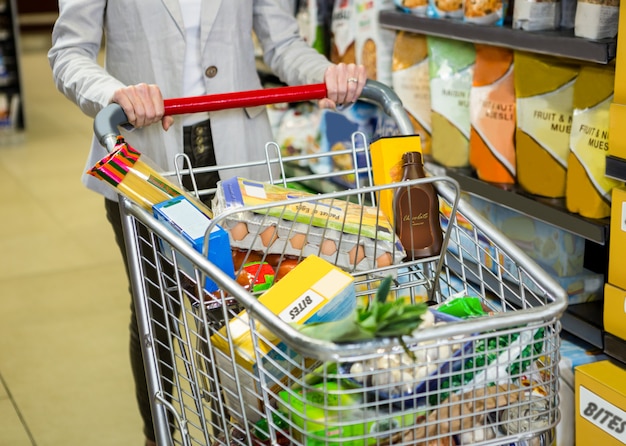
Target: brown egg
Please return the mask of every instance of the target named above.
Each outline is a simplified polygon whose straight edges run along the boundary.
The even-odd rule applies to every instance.
[[[302,249],[306,243],[306,235],[304,234],[296,234],[290,239],[290,243],[293,248],[297,250],[302,250]]]
[[[324,239],[321,244],[320,246],[320,250],[321,254],[325,255],[330,256],[335,254],[337,250],[337,246],[334,240]]]
[[[245,222],[238,222],[231,228],[230,229],[230,233],[232,238],[236,241],[240,241],[244,239],[248,234],[249,233],[247,225]]]
[[[276,226],[272,225],[265,229],[261,232],[260,237],[262,242],[265,247],[269,247],[278,238]]]
[[[365,257],[365,251],[363,246],[361,245],[355,245],[348,253],[350,265],[355,265],[360,263]]]
[[[376,266],[380,268],[388,266],[392,264],[392,257],[390,253],[386,252],[385,252],[376,259]]]

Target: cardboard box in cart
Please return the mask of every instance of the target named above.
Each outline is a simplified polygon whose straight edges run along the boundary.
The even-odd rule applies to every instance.
[[[576,445],[618,446],[626,445],[626,370],[610,361],[606,360],[577,367],[575,372],[576,392]]]
[[[302,358],[256,321],[256,332],[260,335],[256,353],[250,329],[250,321],[245,310],[229,322],[228,327],[233,345],[237,368],[233,367],[232,357],[228,341],[227,326],[211,337],[220,377],[221,384],[225,391],[226,403],[233,417],[241,420],[241,413],[232,413],[241,410],[239,404],[244,401],[244,410],[248,421],[256,422],[262,417],[259,380],[259,369],[256,359],[258,354],[262,359],[269,383],[284,380],[287,372],[297,374],[297,364],[302,363]],[[350,315],[356,306],[354,277],[317,256],[311,255],[305,259],[260,297],[259,301],[282,320],[288,323],[326,322],[342,319]]]

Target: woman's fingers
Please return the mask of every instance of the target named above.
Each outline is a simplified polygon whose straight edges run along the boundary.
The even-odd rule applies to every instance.
[[[119,104],[124,111],[130,124],[137,128],[140,128],[162,120],[164,113],[164,106],[162,94],[158,86],[142,83],[118,89],[115,93],[111,101]],[[166,123],[164,122],[164,129]]]
[[[331,108],[355,102],[359,98],[367,80],[365,67],[361,65],[340,63],[340,64],[329,66],[325,73],[324,80],[327,90],[327,100],[324,99],[320,101],[319,106],[325,108]]]

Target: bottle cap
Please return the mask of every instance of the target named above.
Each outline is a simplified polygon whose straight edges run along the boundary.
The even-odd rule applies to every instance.
[[[403,164],[422,164],[422,160],[421,153],[416,151],[412,151],[414,152],[406,152],[403,154],[402,161],[403,159]]]

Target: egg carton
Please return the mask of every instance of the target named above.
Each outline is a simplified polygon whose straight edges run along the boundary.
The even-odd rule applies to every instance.
[[[391,241],[377,240],[357,234],[353,234],[291,221],[271,216],[258,214],[251,211],[244,211],[226,217],[221,224],[229,235],[231,248],[282,255],[294,256],[303,258],[313,254],[349,272],[362,272],[401,263],[406,254],[399,240]]]

